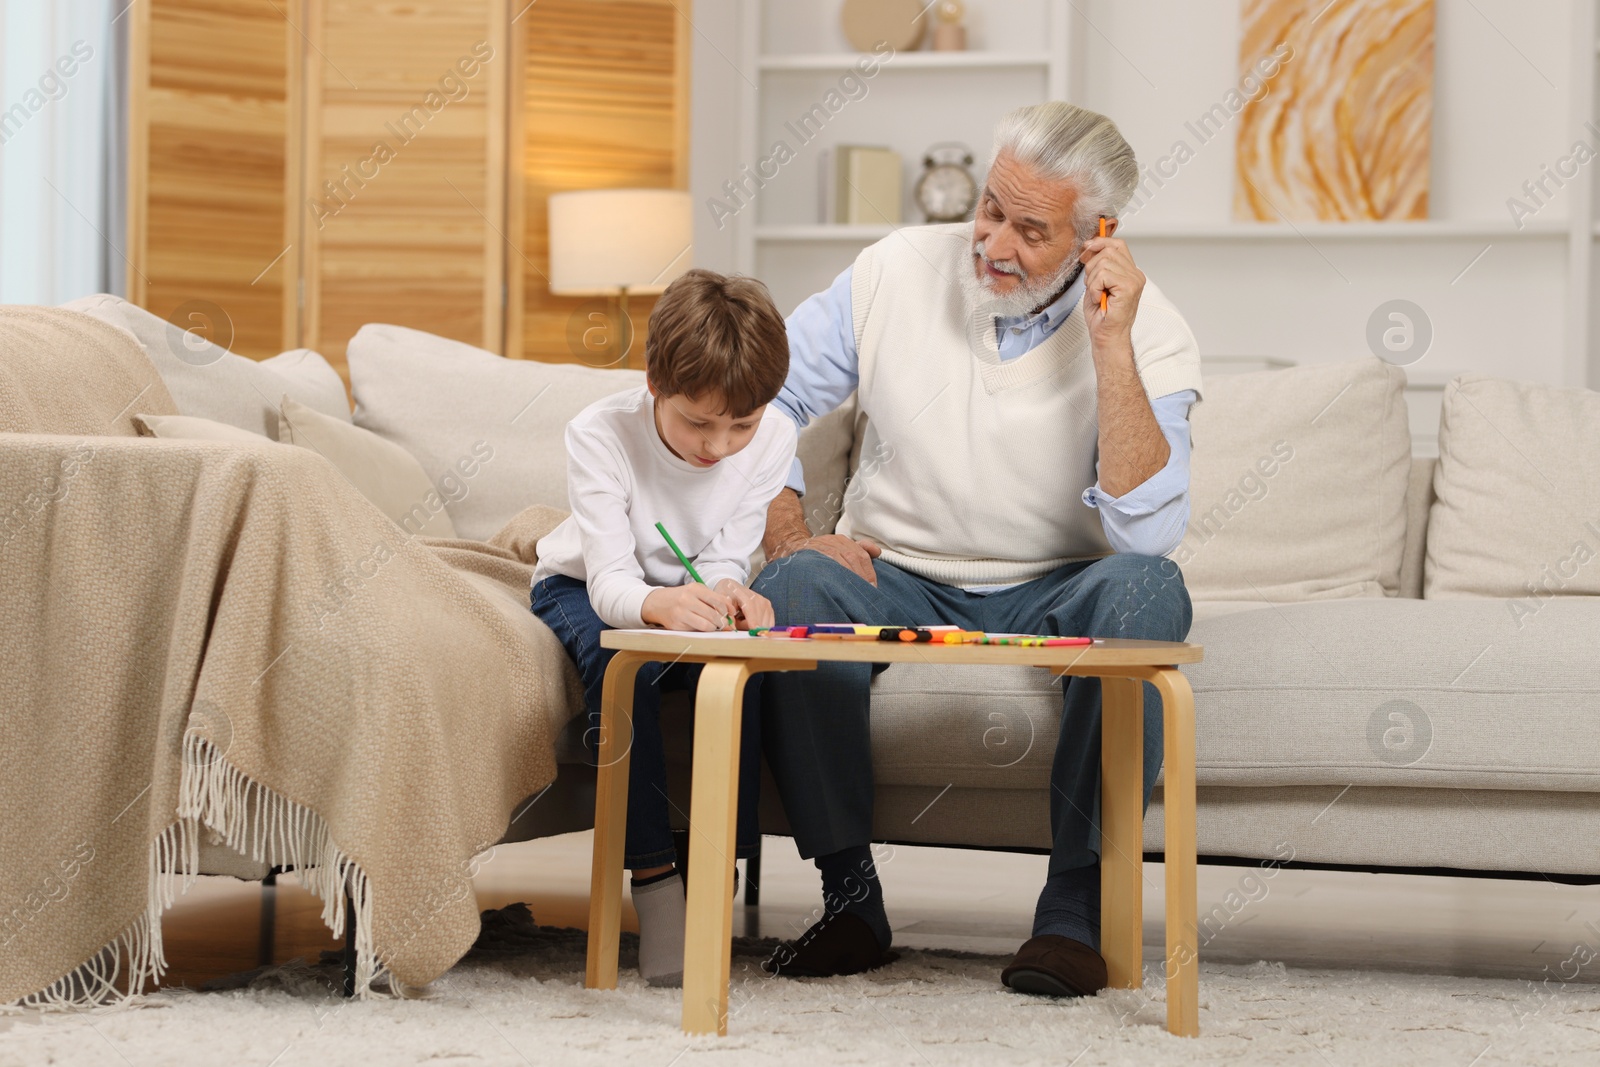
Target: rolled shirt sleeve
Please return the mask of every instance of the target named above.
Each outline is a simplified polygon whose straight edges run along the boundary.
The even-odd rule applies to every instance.
[[[1081,494],[1084,503],[1099,510],[1104,533],[1115,551],[1160,556],[1168,555],[1180,544],[1190,516],[1189,485],[1191,445],[1188,414],[1197,397],[1195,390],[1185,389],[1150,400],[1152,411],[1171,450],[1164,468],[1118,498],[1105,493],[1096,483]]]
[[[786,320],[790,355],[788,379],[773,403],[793,420],[797,431],[804,428],[809,422],[838,408],[857,389],[859,373],[858,352],[854,332],[851,292],[853,266],[842,271],[828,288],[804,300]],[[802,466],[797,457],[792,463],[785,484],[803,496],[805,490]]]

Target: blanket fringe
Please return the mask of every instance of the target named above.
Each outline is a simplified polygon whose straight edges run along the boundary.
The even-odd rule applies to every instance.
[[[293,868],[302,884],[323,902],[322,921],[336,938],[344,936],[347,901],[355,910],[356,996],[365,999],[372,994],[372,984],[385,970],[378,966],[372,943],[372,894],[369,880],[362,868],[333,841],[325,820],[311,809],[276,794],[231,766],[203,734],[191,731],[184,735],[177,820],[150,843],[146,910],[92,957],[47,987],[0,1008],[14,1010],[65,1010],[130,1005],[167,969],[161,930],[161,915],[199,876],[199,833],[210,830],[232,848],[257,862]],[[118,987],[125,966],[126,984]]]
[[[355,995],[364,998],[370,995],[372,983],[380,974],[372,944],[372,896],[368,876],[333,840],[325,820],[311,809],[280,796],[238,771],[202,734],[191,732],[184,735],[184,767],[178,804],[179,819],[197,823],[220,836],[228,846],[256,861],[293,868],[302,884],[323,903],[322,921],[336,939],[345,935],[346,902],[352,903],[356,918],[355,941],[356,956]]]

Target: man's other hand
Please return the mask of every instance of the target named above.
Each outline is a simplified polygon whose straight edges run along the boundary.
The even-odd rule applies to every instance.
[[[806,549],[812,549],[826,555],[871,584],[876,585],[876,576],[872,561],[880,555],[880,547],[871,541],[854,539],[838,534],[812,535],[806,523],[799,496],[792,488],[782,489],[769,506],[767,529],[763,544],[768,561],[774,561]]]
[[[881,550],[877,544],[868,540],[859,540],[836,534],[826,534],[792,542],[780,551],[778,558],[808,549],[817,551],[831,558],[871,584],[876,585],[876,574],[872,561],[880,555]]]

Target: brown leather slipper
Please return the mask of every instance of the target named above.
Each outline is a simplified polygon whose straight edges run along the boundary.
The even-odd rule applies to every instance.
[[[1089,946],[1063,936],[1046,934],[1031,938],[1019,949],[1011,964],[1001,972],[1001,982],[1015,991],[1031,994],[1061,997],[1090,996],[1107,986],[1106,965],[1101,955]]]
[[[762,963],[762,970],[773,975],[787,977],[828,977],[856,974],[875,969],[898,959],[898,953],[880,948],[876,935],[864,920],[848,911],[826,915],[815,923],[798,939],[781,943],[770,958]]]

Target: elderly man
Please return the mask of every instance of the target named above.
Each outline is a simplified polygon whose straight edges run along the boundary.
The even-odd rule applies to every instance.
[[[769,509],[765,546],[770,561],[754,587],[772,600],[779,624],[831,621],[961,625],[964,629],[1182,641],[1191,625],[1191,605],[1176,564],[1161,558],[1179,543],[1188,518],[1189,409],[1200,393],[1198,346],[1180,313],[1136,267],[1124,243],[1110,234],[1139,177],[1134,154],[1109,118],[1065,103],[1049,102],[1008,113],[996,130],[994,157],[972,222],[901,229],[861,253],[827,290],[804,301],[787,322],[792,366],[778,403],[801,427],[856,393],[868,421],[862,452],[881,460],[850,487],[838,535],[811,537],[804,521],[799,467]],[[822,871],[824,917],[765,963],[776,975],[811,976],[857,973],[888,962],[891,932],[870,850],[874,797],[868,708],[871,665],[838,663],[766,679],[764,743],[800,852]],[[1097,678],[1067,680],[1049,799],[1053,840],[1047,881],[1038,899],[1032,934],[1000,977],[1013,990],[1052,995],[1090,995],[1106,985],[1105,963],[1099,953],[1098,778],[1101,698]],[[1144,684],[1145,801],[1161,765],[1161,704],[1155,688]]]

